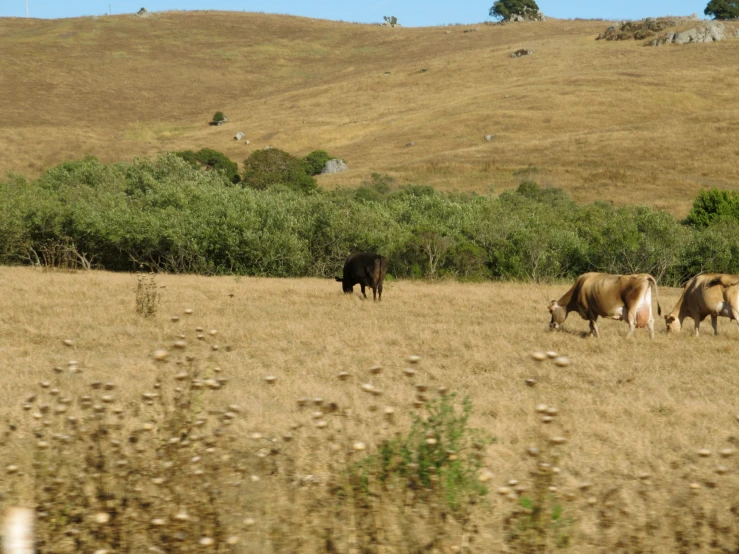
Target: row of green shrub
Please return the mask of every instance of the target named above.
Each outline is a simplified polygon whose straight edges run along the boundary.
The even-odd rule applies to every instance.
[[[615,207],[601,203],[578,205],[558,189],[543,189],[531,182],[497,196],[443,193],[419,185],[392,189],[381,176],[359,189],[301,191],[277,184],[263,189],[233,186],[224,172],[200,170],[178,156],[169,153],[154,160],[140,159],[127,164],[105,165],[93,159],[62,164],[33,181],[13,175],[0,182],[0,264],[41,263],[55,245],[64,245],[95,267],[124,271],[143,268],[177,273],[228,274],[289,277],[306,276],[328,277],[338,273],[346,256],[353,251],[375,251],[389,257],[390,273],[396,277],[433,278],[539,280],[574,277],[590,269],[614,273],[650,272],[662,283],[676,285],[695,273],[706,270],[739,273],[739,198],[730,192],[708,191],[699,196],[688,220],[683,223],[667,213],[643,206]]]

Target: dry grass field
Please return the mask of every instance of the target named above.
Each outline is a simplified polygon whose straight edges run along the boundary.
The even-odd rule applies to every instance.
[[[705,187],[735,188],[739,178],[734,130],[739,122],[738,39],[730,39],[720,43],[652,48],[632,41],[618,43],[593,40],[610,24],[604,21],[556,20],[532,24],[396,28],[238,12],[162,12],[143,19],[129,15],[53,20],[0,19],[0,113],[1,170],[36,176],[46,167],[90,154],[108,163],[173,150],[215,148],[241,163],[252,150],[271,145],[301,156],[319,147],[348,160],[350,172],[320,179],[324,187],[356,186],[375,172],[389,173],[401,184],[411,182],[458,190],[504,190],[527,178],[568,190],[579,201],[645,202],[683,216],[698,190]],[[231,122],[219,128],[206,125],[217,109],[225,112]],[[508,54],[520,48],[534,49],[535,55],[513,60]],[[252,144],[233,141],[236,131],[243,131]],[[496,136],[490,143],[482,139],[488,133]]]
[[[496,439],[484,452],[483,463],[492,473],[490,496],[474,510],[472,522],[462,530],[452,526],[443,541],[421,552],[545,552],[556,548],[528,549],[505,543],[504,517],[517,505],[495,491],[513,479],[529,489],[534,485],[527,448],[554,434],[565,436],[552,494],[561,499],[569,552],[734,552],[739,547],[737,457],[720,458],[718,452],[739,444],[739,380],[734,361],[739,339],[734,323],[722,318],[718,336],[693,337],[690,323],[679,336],[667,336],[661,320],[654,342],[643,329],[628,341],[626,324],[603,321],[600,340],[581,337],[588,324],[572,315],[564,332],[549,332],[546,302],[566,291],[568,283],[547,285],[434,283],[403,281],[388,283],[382,304],[342,294],[338,283],[313,279],[270,279],[157,275],[161,301],[156,317],[145,319],[135,314],[135,275],[92,272],[72,274],[2,267],[3,291],[0,315],[1,419],[22,422],[21,401],[54,367],[75,359],[84,373],[74,376],[56,375],[52,384],[83,390],[93,380],[118,382],[117,396],[131,414],[123,424],[130,428],[141,424],[132,408],[141,393],[151,389],[156,376],[173,371],[153,362],[152,351],[169,347],[179,333],[186,333],[193,354],[202,343],[190,339],[196,326],[219,331],[204,342],[219,345],[219,362],[229,380],[221,402],[239,404],[243,411],[234,427],[239,448],[252,453],[261,446],[248,438],[255,433],[277,438],[301,422],[295,457],[319,479],[331,464],[332,450],[308,446],[322,432],[295,400],[320,397],[352,412],[348,440],[366,442],[371,452],[378,436],[387,431],[380,414],[369,411],[370,404],[394,408],[400,430],[408,425],[415,384],[424,383],[433,391],[442,386],[471,398],[474,408],[470,423]],[[291,508],[275,489],[265,484],[257,523],[279,520],[288,534]],[[16,448],[2,450],[5,463],[29,464],[27,427],[22,423]],[[263,529],[244,552],[280,551],[276,538]],[[571,359],[568,367],[533,361],[533,350],[552,350]],[[560,410],[555,422],[546,427],[534,410],[541,402]],[[351,547],[341,552],[411,552],[389,541],[366,551]],[[677,289],[660,289],[663,310],[670,310],[679,296]],[[422,357],[413,379],[403,375],[411,353]],[[370,382],[385,393],[377,399],[362,392],[360,384]],[[311,533],[309,511],[296,515],[307,538]],[[377,376],[367,371],[377,363],[385,369]],[[341,370],[351,374],[345,382],[336,378]],[[719,465],[726,465],[726,475],[713,473]],[[270,374],[277,379],[271,386],[263,379]],[[530,378],[538,380],[533,388],[524,383]]]

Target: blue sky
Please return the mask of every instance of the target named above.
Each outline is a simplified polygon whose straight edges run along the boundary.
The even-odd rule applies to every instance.
[[[132,13],[145,6],[149,11],[210,9],[233,11],[251,11],[290,14],[317,18],[371,23],[381,22],[384,15],[395,15],[401,24],[408,26],[424,26],[457,23],[476,23],[490,19],[487,14],[494,0],[464,0],[457,2],[452,1],[422,0],[243,0],[28,0],[30,17],[45,18],[56,18],[106,14],[110,10],[113,14]],[[688,15],[696,12],[701,18],[708,0],[621,0],[606,2],[599,0],[537,0],[540,10],[551,17],[566,18],[639,19],[644,17],[666,15]],[[26,11],[26,0],[0,0],[0,17],[15,16],[24,18]]]

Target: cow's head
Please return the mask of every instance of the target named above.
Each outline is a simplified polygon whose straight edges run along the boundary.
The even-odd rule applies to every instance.
[[[667,332],[679,332],[681,329],[681,323],[679,319],[671,315],[665,315],[666,328]]]
[[[566,317],[566,310],[561,306],[560,306],[556,300],[552,300],[548,308],[551,315],[550,328],[554,329],[558,329],[561,324],[565,321]]]
[[[342,289],[345,294],[348,294],[353,292],[353,286],[347,286],[344,281],[343,278],[339,277],[335,277],[335,280],[342,283]]]

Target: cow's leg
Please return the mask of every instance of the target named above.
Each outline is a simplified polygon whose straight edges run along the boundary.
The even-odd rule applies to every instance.
[[[718,336],[717,322],[718,324],[718,316],[713,314],[711,315],[711,319],[712,327],[714,332],[714,336]]]
[[[377,299],[377,288],[373,286],[372,288],[373,294],[373,301],[376,301]]]
[[[633,336],[634,331],[636,327],[636,321],[637,317],[636,310],[629,310],[627,313],[627,320],[629,327],[629,331],[627,337]]]
[[[361,292],[365,299],[367,298],[367,296],[365,292],[365,286],[362,282],[361,284],[360,282]]]
[[[731,308],[731,310],[733,317],[734,320],[737,325],[738,330],[739,328],[739,310]]]
[[[694,317],[695,327],[695,336],[699,338],[700,319],[699,317]]]
[[[648,328],[650,335],[650,339],[654,340],[654,320],[650,313],[650,318],[648,322]]]
[[[382,283],[381,283],[379,284],[378,285],[378,301],[381,301],[381,299],[383,288]]]
[[[595,338],[599,338],[599,329],[597,324],[597,320],[591,320],[589,321],[590,327],[590,333],[591,335],[597,337]]]

